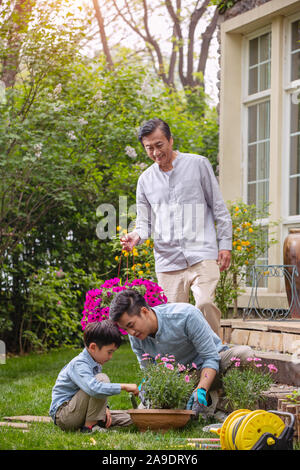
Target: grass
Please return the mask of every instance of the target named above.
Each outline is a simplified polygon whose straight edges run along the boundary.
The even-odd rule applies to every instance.
[[[28,432],[7,427],[0,427],[0,450],[129,450],[159,450],[170,449],[191,450],[190,446],[178,447],[184,444],[180,439],[187,437],[215,437],[211,434],[205,433],[202,430],[204,423],[191,421],[183,430],[169,431],[164,434],[152,432],[140,433],[134,425],[103,434],[84,435],[77,432],[64,432],[52,423],[30,423]],[[80,352],[80,350],[68,349],[61,349],[42,354],[30,354],[26,356],[8,358],[5,365],[0,365],[0,421],[6,416],[35,415],[48,416],[51,399],[51,391],[59,372],[64,365]],[[112,360],[104,365],[103,371],[108,374],[112,382],[135,383],[139,381],[138,365],[135,356],[132,352],[129,344],[124,344],[115,352]],[[109,404],[111,409],[127,409],[132,407],[129,396],[125,391],[119,395],[110,397]]]

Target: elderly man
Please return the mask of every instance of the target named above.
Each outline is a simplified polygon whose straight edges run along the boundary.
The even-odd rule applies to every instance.
[[[230,264],[232,241],[232,225],[230,215],[222,198],[218,184],[209,161],[205,157],[173,150],[173,140],[168,124],[156,117],[147,122],[140,128],[139,139],[154,164],[144,171],[138,180],[136,197],[137,209],[136,229],[121,239],[123,249],[131,251],[135,245],[142,243],[152,235],[154,239],[155,268],[159,284],[164,290],[169,302],[189,302],[190,289],[192,291],[196,305],[203,313],[213,330],[219,335],[221,313],[214,303],[215,290],[220,276],[220,271],[227,269]]]
[[[232,358],[239,358],[242,362],[247,363],[247,358],[254,356],[254,351],[248,346],[235,346],[230,348],[222,342],[220,338],[214,333],[200,311],[192,305],[184,303],[163,304],[150,308],[141,294],[136,289],[128,289],[116,294],[110,306],[110,319],[117,323],[119,327],[128,332],[131,346],[142,368],[146,366],[142,356],[146,353],[154,360],[157,355],[174,355],[175,361],[186,366],[197,365],[197,380],[196,387],[189,402],[191,407],[197,414],[205,412],[208,405],[213,406],[212,412],[216,410],[217,400],[212,398],[217,396],[217,389],[221,386],[220,373],[224,374],[229,367],[233,365]]]

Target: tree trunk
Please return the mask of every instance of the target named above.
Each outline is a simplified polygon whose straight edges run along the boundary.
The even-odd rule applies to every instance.
[[[26,32],[33,7],[37,0],[17,0],[14,9],[7,22],[7,41],[6,48],[7,52],[2,61],[1,79],[4,83],[6,88],[14,86],[19,67],[19,58],[21,46],[22,46],[21,33]]]
[[[98,0],[93,0],[93,3],[95,11],[95,15],[98,23],[101,41],[102,42],[103,50],[109,69],[113,69],[114,66],[109,47],[105,31],[103,16],[102,15]]]

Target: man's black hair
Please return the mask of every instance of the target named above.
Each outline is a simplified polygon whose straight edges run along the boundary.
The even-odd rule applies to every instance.
[[[118,328],[111,320],[107,319],[100,322],[92,322],[87,324],[84,330],[84,343],[87,348],[91,343],[96,343],[99,349],[106,345],[115,344],[118,348],[122,342],[120,330]]]
[[[154,132],[159,127],[164,134],[166,138],[167,138],[169,142],[171,138],[172,137],[169,125],[166,122],[159,118],[153,118],[143,123],[140,128],[138,134],[138,138],[142,145],[143,145],[143,137],[147,136]]]
[[[125,312],[130,316],[135,315],[140,315],[140,311],[142,307],[150,308],[149,307],[144,298],[137,290],[133,289],[126,289],[126,290],[119,292],[114,298],[110,306],[109,316],[112,321],[117,322],[120,318]]]

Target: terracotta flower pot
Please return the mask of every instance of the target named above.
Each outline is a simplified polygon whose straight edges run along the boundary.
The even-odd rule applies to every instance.
[[[195,414],[195,412],[190,410],[170,409],[130,409],[128,411],[134,424],[135,424],[142,433],[148,430],[160,431],[165,432],[170,429],[174,429],[184,427],[189,421],[191,416]]]
[[[291,310],[291,318],[300,318],[300,308],[299,304],[298,299],[300,300],[300,229],[291,229],[288,235],[284,240],[283,253],[284,265],[295,265],[299,274],[298,276],[295,276],[295,288],[296,292],[293,293],[291,290],[291,286],[288,280],[285,280],[286,291],[288,300]],[[295,293],[299,297],[295,299]]]

